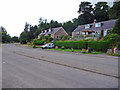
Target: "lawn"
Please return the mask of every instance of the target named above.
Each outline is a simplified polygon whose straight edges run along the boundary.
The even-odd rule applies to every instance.
[[[61,51],[72,52],[72,49],[63,49],[59,48],[55,49],[57,48],[53,48],[51,49],[46,49],[49,50],[56,50]],[[75,50],[74,48],[74,52],[81,52],[81,50]]]
[[[33,45],[24,44],[21,46],[25,46],[33,48]],[[41,48],[41,45],[35,45],[35,48]]]
[[[98,51],[93,52],[93,51],[90,53],[87,52],[87,51],[83,53],[82,50],[74,49],[66,49],[56,48],[53,48],[49,49],[46,50],[55,50],[59,51],[72,52],[76,52],[86,54],[102,54],[102,52],[96,52]],[[33,48],[33,46],[32,45],[24,44],[21,46],[27,46]],[[42,46],[40,45],[36,45],[35,48],[40,48]]]
[[[95,52],[97,51],[93,52],[93,51],[90,53],[87,52],[87,51],[83,53],[82,50],[73,49],[75,50],[69,49],[63,49],[59,48],[55,49],[57,48],[53,48],[51,49],[46,49],[49,50],[55,50],[68,52],[73,52],[71,51],[75,52],[79,52],[85,54],[102,54],[102,52]]]

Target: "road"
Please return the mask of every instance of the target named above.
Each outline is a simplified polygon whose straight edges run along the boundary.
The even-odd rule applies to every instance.
[[[2,87],[5,88],[117,88],[118,86],[118,57],[108,56],[104,54],[100,55],[86,55],[78,53],[70,53],[54,51],[45,50],[29,48],[30,47],[23,47],[19,45],[13,44],[3,44],[2,47]]]

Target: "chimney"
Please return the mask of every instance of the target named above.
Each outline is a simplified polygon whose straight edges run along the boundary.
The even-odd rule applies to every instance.
[[[95,28],[95,25],[97,21],[98,20],[94,19],[93,25]]]

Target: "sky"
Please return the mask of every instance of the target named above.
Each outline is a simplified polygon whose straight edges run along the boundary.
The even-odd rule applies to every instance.
[[[61,23],[71,20],[78,17],[79,14],[77,12],[79,8],[79,3],[80,5],[81,1],[87,1],[85,0],[0,0],[0,26],[2,26],[6,28],[8,34],[13,37],[14,36],[20,36],[20,33],[24,30],[25,22],[27,22],[32,25],[34,26],[39,24],[39,18],[42,17],[46,19],[47,19],[48,23],[51,20],[55,20]],[[97,0],[97,2],[100,1],[112,2],[115,0]],[[93,3],[96,3],[96,0],[86,0],[91,2]],[[111,4],[112,3],[108,4],[111,5]]]

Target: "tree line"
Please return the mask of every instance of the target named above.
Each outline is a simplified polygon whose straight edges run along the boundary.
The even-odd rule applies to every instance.
[[[16,36],[12,37],[8,34],[6,29],[2,26],[0,28],[0,42],[5,43],[18,42],[19,42],[19,38]]]

